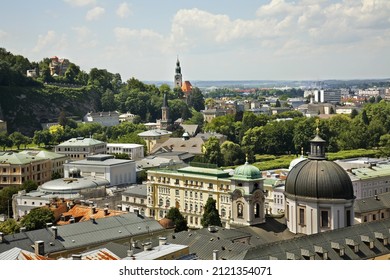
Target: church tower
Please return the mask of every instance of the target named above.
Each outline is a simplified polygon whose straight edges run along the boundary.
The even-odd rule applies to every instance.
[[[178,87],[181,88],[182,86],[182,77],[180,63],[179,59],[177,58],[176,66],[175,70],[174,83],[174,87]]]
[[[162,117],[160,123],[161,130],[162,129],[166,129],[168,126],[170,121],[169,116],[169,110],[167,96],[168,95],[164,94],[163,103],[162,108],[161,106],[162,113]]]

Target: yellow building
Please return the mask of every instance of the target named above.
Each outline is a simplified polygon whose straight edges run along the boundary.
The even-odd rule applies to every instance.
[[[177,170],[161,169],[147,171],[147,215],[159,220],[163,218],[171,207],[176,207],[186,219],[190,228],[201,228],[201,221],[204,210],[204,206],[209,197],[216,199],[216,206],[219,212],[223,226],[228,227],[245,226],[264,223],[265,219],[263,185],[263,179],[259,169],[247,163],[236,168],[233,173],[220,169],[189,166]]]

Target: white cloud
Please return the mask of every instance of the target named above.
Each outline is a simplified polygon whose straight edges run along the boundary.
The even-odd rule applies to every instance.
[[[114,29],[114,33],[117,39],[117,41],[121,42],[134,39],[159,39],[159,40],[163,39],[163,36],[152,30],[148,29],[141,29],[141,30],[118,27]]]
[[[56,43],[56,39],[57,40],[55,31],[51,30],[50,30],[44,35],[39,35],[38,37],[38,41],[36,45],[33,49],[34,52],[38,52],[42,50],[46,47]]]
[[[93,4],[97,3],[96,2],[96,0],[63,0],[67,3],[68,3],[73,6],[79,6],[77,7],[85,6]]]
[[[130,8],[128,4],[124,2],[125,3],[121,3],[118,8],[116,12],[117,14],[120,18],[124,18],[130,15],[131,13],[131,12]]]
[[[86,20],[90,21],[99,19],[105,12],[105,9],[101,7],[95,7],[87,12],[86,16]]]
[[[95,36],[90,29],[84,26],[80,27],[73,27],[72,30],[74,30],[76,34],[76,39],[78,43],[81,47],[88,48],[96,47],[98,43]]]

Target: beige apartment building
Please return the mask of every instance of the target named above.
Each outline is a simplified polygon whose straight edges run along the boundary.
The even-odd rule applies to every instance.
[[[6,152],[2,152],[0,155],[0,187],[9,186],[18,186],[22,185],[25,181],[29,180],[33,180],[39,185],[51,180],[52,171],[51,160],[47,158],[38,157],[23,153]]]
[[[171,207],[176,207],[186,219],[190,228],[202,228],[201,221],[204,211],[204,207],[209,197],[216,199],[216,206],[219,212],[223,226],[227,228],[260,224],[265,222],[265,200],[263,190],[263,179],[258,168],[247,163],[236,168],[234,172],[220,169],[189,166],[175,170],[163,169],[153,170],[149,170],[147,174],[147,210],[145,214],[159,220],[163,218]]]

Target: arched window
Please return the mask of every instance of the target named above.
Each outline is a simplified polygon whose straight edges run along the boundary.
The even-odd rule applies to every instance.
[[[170,207],[170,200],[168,198],[166,201],[166,207]]]
[[[260,203],[255,203],[254,208],[254,214],[255,218],[259,218],[260,216]]]
[[[225,208],[222,208],[221,212],[221,216],[224,217],[226,217],[226,212]]]
[[[237,217],[239,218],[243,218],[243,214],[244,208],[243,210],[243,205],[244,204],[241,203],[237,204]]]
[[[162,206],[163,204],[163,199],[161,197],[159,200],[159,206]]]

